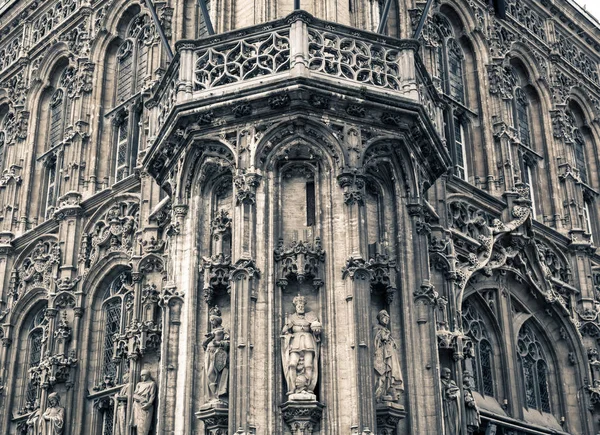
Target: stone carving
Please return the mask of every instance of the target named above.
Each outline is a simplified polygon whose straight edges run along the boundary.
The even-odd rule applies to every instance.
[[[227,403],[223,398],[227,395],[228,391],[229,367],[229,351],[230,339],[229,332],[222,325],[221,310],[216,306],[210,310],[210,315],[211,331],[206,334],[207,339],[203,343],[203,347],[205,351],[205,389],[209,401],[213,403]]]
[[[445,434],[452,435],[459,434],[461,421],[459,404],[460,390],[455,381],[451,379],[451,370],[448,368],[442,368],[441,373],[442,394],[444,415],[445,430]]]
[[[323,281],[321,277],[321,265],[324,261],[325,253],[322,247],[320,238],[317,237],[314,244],[301,241],[293,241],[288,247],[284,247],[284,243],[282,238],[279,239],[278,246],[274,253],[275,261],[280,263],[280,277],[277,282],[278,287],[286,288],[290,279],[294,279],[301,283],[311,281],[316,291],[323,285]]]
[[[55,275],[55,268],[57,269],[61,262],[61,254],[59,244],[53,241],[44,241],[40,240],[36,244],[30,255],[23,260],[21,264],[17,269],[17,290],[17,296],[22,295],[31,288],[36,287],[41,287],[50,290],[54,290],[53,285],[53,275]]]
[[[561,60],[569,62],[574,67],[577,72],[582,74],[591,80],[596,83],[600,83],[598,71],[598,64],[574,43],[571,37],[568,37],[556,31],[557,42],[553,45],[553,49],[557,51],[561,56]]]
[[[473,395],[474,381],[473,375],[468,371],[463,372],[463,392],[465,407],[465,421],[467,426],[468,434],[474,433],[480,427],[480,413],[477,404]]]
[[[305,313],[306,297],[299,295],[292,299],[296,312],[287,319],[282,331],[282,358],[283,368],[290,400],[316,400],[314,392],[318,376],[318,364],[321,328],[321,324],[315,314],[311,312]]]
[[[48,406],[38,422],[38,435],[62,435],[64,428],[64,420],[65,408],[60,406],[60,398],[57,393],[51,393],[48,397]]]
[[[114,435],[127,435],[127,423],[126,419],[127,405],[129,385],[129,374],[125,373],[122,378],[125,385],[121,389],[115,398],[116,400],[116,407],[114,421]]]
[[[104,216],[95,223],[90,234],[83,234],[79,257],[79,261],[84,263],[86,270],[102,256],[110,252],[118,251],[130,254],[133,252],[133,247],[135,240],[135,234],[138,227],[138,206],[137,202],[131,201],[123,201],[114,205],[106,212]]]
[[[154,402],[156,394],[156,384],[152,379],[149,371],[144,369],[140,374],[141,381],[136,386],[133,396],[133,405],[132,428],[136,429],[135,435],[148,435],[152,421]]]
[[[401,78],[399,60],[400,51],[389,47],[373,44],[347,36],[342,37],[338,34],[309,29],[308,33],[309,53],[309,68],[312,70],[380,87],[397,90],[401,90]]]
[[[289,31],[280,32],[272,32],[244,39],[236,40],[213,46],[196,51],[196,62],[194,72],[194,90],[201,90],[208,89],[283,71],[290,70],[290,50]]]
[[[374,352],[375,388],[375,396],[376,402],[389,401],[394,402],[398,402],[400,392],[404,390],[401,370],[398,353],[398,348],[395,341],[391,335],[391,331],[388,328],[390,317],[386,310],[381,310],[377,316],[378,324],[374,328]]]
[[[0,71],[1,71],[7,68],[11,65],[14,64],[19,57],[19,54],[22,47],[22,35],[17,35],[5,45],[0,49]]]

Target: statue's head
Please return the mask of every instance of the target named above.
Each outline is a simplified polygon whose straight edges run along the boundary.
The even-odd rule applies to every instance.
[[[474,381],[473,375],[469,370],[465,370],[463,373],[463,381],[464,385],[468,388],[472,388],[473,384],[473,379]]]
[[[449,368],[443,367],[441,371],[441,377],[445,379],[450,379],[451,377],[451,371]]]
[[[140,378],[143,380],[141,381],[146,381],[151,378],[150,371],[146,369],[142,369],[140,373]]]
[[[389,322],[390,317],[387,311],[385,309],[380,311],[379,312],[377,315],[377,319],[381,325],[387,326]]]
[[[296,312],[302,315],[305,311],[306,299],[303,295],[298,295],[293,299],[293,303],[296,308]]]
[[[59,405],[60,403],[60,396],[56,393],[50,393],[48,397],[48,402],[51,408]]]
[[[122,375],[122,379],[123,383],[128,383],[129,379],[129,373],[125,373]]]
[[[209,320],[213,329],[215,329],[221,326],[222,322],[221,311],[218,307],[219,306],[214,306],[209,312]]]

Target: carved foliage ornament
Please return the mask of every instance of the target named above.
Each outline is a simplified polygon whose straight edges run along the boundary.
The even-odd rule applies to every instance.
[[[86,270],[105,254],[112,252],[122,252],[129,255],[133,253],[134,238],[139,224],[138,205],[137,201],[122,201],[112,206],[94,225],[90,233],[82,235],[82,242],[80,248],[79,261],[83,263]]]
[[[324,261],[325,257],[325,253],[321,246],[321,240],[317,237],[314,244],[301,241],[294,241],[288,247],[284,247],[283,239],[279,239],[278,247],[275,251],[275,261],[279,263],[279,269],[280,278],[277,285],[281,287],[286,287],[289,279],[295,279],[300,283],[311,280],[316,291],[324,283],[320,274],[320,266]]]
[[[17,297],[31,289],[37,287],[43,288],[49,291],[53,291],[53,282],[59,266],[61,263],[61,251],[57,242],[53,241],[38,241],[32,251],[20,264],[13,273],[13,279],[11,279],[12,293]]]

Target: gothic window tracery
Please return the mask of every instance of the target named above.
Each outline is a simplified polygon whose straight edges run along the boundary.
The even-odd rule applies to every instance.
[[[22,408],[20,413],[27,413],[36,409],[41,405],[39,404],[41,383],[40,382],[40,374],[38,369],[44,353],[45,341],[44,337],[46,324],[45,309],[40,309],[35,315],[29,324],[29,328],[26,339],[27,342],[26,361],[23,365],[25,384],[24,399]]]
[[[119,350],[115,348],[115,344],[119,335],[124,333],[125,328],[131,318],[133,303],[133,294],[131,284],[131,276],[129,272],[124,272],[116,276],[108,286],[103,296],[102,313],[103,325],[102,332],[103,334],[102,345],[100,373],[98,385],[104,384],[105,386],[117,384],[120,382],[122,375],[128,371],[127,361],[118,358]]]
[[[437,27],[434,38],[431,42],[432,67],[434,71],[434,82],[439,86],[439,90],[445,95],[444,121],[446,125],[445,136],[454,164],[454,174],[464,180],[468,181],[470,175],[469,166],[469,118],[466,114],[469,110],[469,102],[466,83],[472,72],[467,65],[467,55],[471,56],[462,42],[457,39],[451,22],[445,16],[437,15],[433,19]]]
[[[483,395],[493,397],[495,392],[494,385],[494,374],[493,359],[494,361],[493,348],[490,339],[487,326],[481,314],[477,309],[475,305],[468,301],[463,304],[462,318],[464,331],[470,337],[473,342],[473,357],[470,362],[473,375],[475,382],[475,388]]]
[[[545,353],[536,333],[529,323],[525,323],[518,334],[517,343],[517,350],[522,373],[523,388],[525,395],[525,405],[529,408],[538,410],[549,413],[551,412],[549,388],[548,385],[548,365],[546,361]]]
[[[114,181],[117,182],[132,174],[132,170],[136,163],[140,131],[139,126],[141,119],[140,94],[144,87],[149,70],[149,63],[150,49],[154,41],[155,31],[152,22],[146,14],[135,16],[126,32],[126,38],[119,46],[116,53],[117,80],[113,104],[114,128],[114,152],[113,171]]]

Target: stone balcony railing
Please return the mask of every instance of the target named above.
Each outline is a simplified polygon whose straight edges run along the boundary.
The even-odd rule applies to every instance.
[[[440,109],[435,102],[437,98],[424,70],[415,64],[420,62],[415,54],[419,46],[416,40],[401,40],[317,19],[300,10],[283,19],[194,41],[181,41],[176,44],[176,54],[155,92],[150,106],[154,106],[158,116],[150,127],[151,136],[157,137],[177,105],[184,104],[188,109],[192,103],[195,108],[207,105],[210,100],[234,93],[238,95],[255,88],[268,89],[270,85],[285,86],[297,79],[309,83],[318,83],[339,90],[352,89],[381,94],[386,98],[403,99],[424,105],[435,127],[442,126]]]

